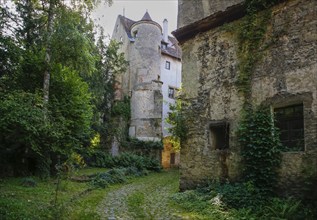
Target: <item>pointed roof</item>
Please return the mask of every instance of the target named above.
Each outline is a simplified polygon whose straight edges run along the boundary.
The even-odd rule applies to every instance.
[[[148,12],[146,10],[146,12],[142,18],[141,21],[152,21],[152,20]]]

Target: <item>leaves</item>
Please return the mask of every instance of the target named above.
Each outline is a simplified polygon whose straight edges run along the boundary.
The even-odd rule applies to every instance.
[[[246,181],[252,181],[256,186],[265,190],[271,191],[277,179],[277,172],[280,162],[280,154],[281,144],[278,137],[278,133],[273,123],[273,117],[268,108],[260,107],[255,110],[251,109],[247,110],[244,115],[239,127],[238,138],[239,143],[242,149],[241,153],[244,161],[244,177]]]

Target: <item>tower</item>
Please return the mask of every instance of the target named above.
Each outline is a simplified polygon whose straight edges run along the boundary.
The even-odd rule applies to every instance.
[[[131,121],[129,131],[129,136],[137,138],[141,140],[161,140],[162,132],[161,121],[162,123],[162,83],[159,79],[161,70],[160,67],[161,53],[160,48],[162,36],[162,30],[160,25],[152,20],[147,11],[142,19],[131,26],[131,36],[135,39],[129,50],[130,64],[131,67],[130,72],[131,106]]]

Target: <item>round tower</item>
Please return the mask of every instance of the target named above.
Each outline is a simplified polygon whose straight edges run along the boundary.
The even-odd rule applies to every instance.
[[[161,53],[160,48],[162,37],[162,29],[160,25],[152,20],[147,11],[142,19],[131,26],[131,35],[134,39],[134,43],[131,45],[129,53],[130,59],[130,77],[131,99],[131,122],[129,132],[129,136],[137,138],[141,140],[161,140],[162,132],[161,124],[162,122],[162,83],[160,80],[160,65]]]

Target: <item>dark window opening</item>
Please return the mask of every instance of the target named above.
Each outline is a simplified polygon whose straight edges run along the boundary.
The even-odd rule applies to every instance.
[[[168,96],[169,98],[173,98],[174,100],[175,96],[175,89],[171,87],[169,87],[168,90]]]
[[[165,65],[165,69],[171,70],[170,69],[170,62],[168,61],[166,61]]]
[[[161,45],[162,49],[166,50],[167,48],[167,44],[162,42]]]
[[[277,108],[274,110],[276,122],[276,126],[279,130],[280,134],[280,139],[284,149],[284,151],[303,151],[305,146],[304,139],[304,130],[303,109],[303,104],[297,105],[280,108]]]
[[[210,143],[212,147],[212,149],[216,149],[221,150],[229,149],[229,137],[230,129],[229,124],[224,122],[225,123],[219,123],[210,125]]]
[[[137,38],[138,34],[138,31],[136,29],[133,33],[134,38]]]
[[[175,153],[171,153],[170,156],[170,164],[173,165],[175,164]]]

